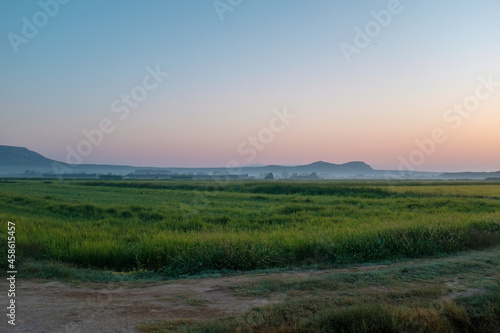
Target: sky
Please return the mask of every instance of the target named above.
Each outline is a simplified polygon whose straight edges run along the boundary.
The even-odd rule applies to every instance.
[[[210,167],[273,164],[293,165],[324,161],[335,163],[363,161],[378,169],[432,171],[500,171],[500,42],[500,2],[496,0],[460,1],[400,0],[381,1],[287,0],[238,0],[102,1],[52,0],[30,1],[4,0],[0,7],[0,144],[26,147],[52,159],[74,163],[122,164],[135,166],[190,167]]]

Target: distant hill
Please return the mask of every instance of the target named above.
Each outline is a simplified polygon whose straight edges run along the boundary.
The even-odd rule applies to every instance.
[[[22,173],[26,170],[43,171],[50,170],[52,165],[55,161],[45,157],[24,147],[17,147],[0,145],[0,173]]]
[[[500,177],[500,172],[472,172],[450,173],[425,172],[407,171],[375,170],[365,162],[355,161],[342,164],[337,164],[321,161],[309,164],[288,166],[276,165],[260,165],[246,166],[233,169],[221,168],[184,168],[174,167],[154,168],[157,175],[169,173],[181,175],[214,175],[235,174],[261,178],[270,173],[276,178],[309,179],[317,179],[316,175],[321,178],[352,178],[405,179],[492,179]],[[97,177],[97,174],[103,174],[128,175],[137,171],[148,174],[153,173],[152,168],[117,165],[88,164],[72,165],[56,161],[23,147],[0,145],[0,176],[17,176],[21,175],[34,176],[46,176],[53,177],[61,174],[84,175]]]
[[[252,173],[252,171],[259,170],[259,172],[270,172],[278,174],[285,172],[289,174],[296,173],[300,174],[303,173],[310,173],[315,172],[319,174],[329,174],[333,176],[338,175],[351,175],[362,174],[367,175],[373,173],[374,171],[369,165],[363,162],[350,162],[343,164],[335,164],[327,162],[319,161],[307,165],[289,166],[270,165],[259,167],[246,167],[242,168],[244,173]]]
[[[0,174],[15,174],[19,175],[23,174],[27,171],[33,171],[41,174],[46,173],[99,173],[104,174],[111,173],[123,175],[134,172],[137,170],[146,170],[149,168],[139,168],[131,166],[107,165],[84,164],[78,165],[71,165],[50,159],[26,148],[0,145]],[[291,175],[295,174],[300,175],[315,173],[329,177],[344,176],[369,175],[375,172],[370,166],[363,162],[351,162],[343,164],[336,164],[320,161],[306,165],[290,166],[271,165],[263,166],[248,166],[239,168],[238,173],[256,176],[269,173],[273,173],[278,176],[284,173]],[[181,174],[196,173],[205,173],[209,174],[220,173],[227,173],[229,169],[223,168],[156,168],[159,170],[168,170],[172,172]],[[235,172],[233,169],[228,172]]]
[[[40,154],[23,147],[19,147],[0,145],[0,175],[21,175],[28,171],[43,173],[101,173],[105,174],[109,173],[126,174],[132,172],[138,168],[131,166],[109,165],[97,165],[91,164],[71,165],[44,157]]]

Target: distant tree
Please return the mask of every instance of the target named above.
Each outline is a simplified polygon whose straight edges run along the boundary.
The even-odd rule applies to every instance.
[[[274,179],[274,175],[271,173],[267,174],[264,178],[266,180],[272,180]]]
[[[290,175],[286,172],[282,172],[281,176],[283,179],[287,179],[289,176]]]

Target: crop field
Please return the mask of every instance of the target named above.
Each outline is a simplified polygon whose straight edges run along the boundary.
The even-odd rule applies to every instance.
[[[318,265],[340,265],[436,255],[490,246],[499,240],[500,222],[500,183],[450,183],[418,184],[370,182],[258,182],[80,181],[7,180],[0,183],[0,210],[1,232],[5,234],[7,219],[17,224],[17,245],[20,256],[36,260],[52,260],[81,267],[105,269],[117,272],[148,271],[168,277],[196,274],[206,271],[234,271]]]
[[[16,259],[20,278],[92,283],[166,281],[195,277],[228,276],[255,272],[269,275],[270,279],[237,286],[232,289],[240,298],[263,297],[277,293],[287,295],[288,302],[270,306],[258,312],[259,321],[251,325],[251,332],[270,332],[321,331],[322,327],[340,327],[337,331],[416,331],[423,325],[436,332],[456,331],[449,327],[461,327],[469,331],[500,331],[500,270],[498,261],[500,241],[500,182],[332,181],[299,182],[295,181],[149,181],[5,179],[0,181],[0,218],[1,248],[7,248],[7,220],[16,223]],[[224,332],[241,331],[245,316],[209,322],[160,322],[139,324],[138,328],[145,332]],[[299,280],[295,278],[280,280],[271,276],[290,271],[332,270],[365,265],[404,265],[375,272],[344,272]],[[444,302],[444,298],[454,300],[454,295],[467,296],[472,289],[470,301]],[[190,304],[201,307],[209,301],[202,299],[189,299]],[[1,260],[2,270],[8,266],[4,255]],[[442,302],[441,310],[434,310],[437,301]],[[406,266],[408,261],[429,260]],[[463,287],[458,291],[449,291],[458,285]]]

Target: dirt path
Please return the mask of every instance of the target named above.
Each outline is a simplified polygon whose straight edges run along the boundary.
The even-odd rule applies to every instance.
[[[56,282],[41,283],[32,281],[17,281],[16,302],[17,325],[14,327],[6,324],[5,313],[0,324],[0,332],[62,332],[66,333],[107,332],[137,332],[135,325],[138,321],[171,320],[199,320],[224,317],[249,311],[253,308],[281,301],[285,295],[278,295],[271,298],[239,298],[234,296],[233,289],[236,285],[254,282],[271,277],[269,274],[259,274],[212,278],[146,283],[113,283],[74,287],[66,283]],[[305,278],[330,273],[332,270],[272,274],[273,278],[287,279],[292,278]],[[336,271],[350,271],[379,269],[386,266],[370,266],[353,269],[341,269]],[[2,296],[1,308],[5,310],[8,300]],[[7,283],[0,283],[2,290],[8,290]]]

